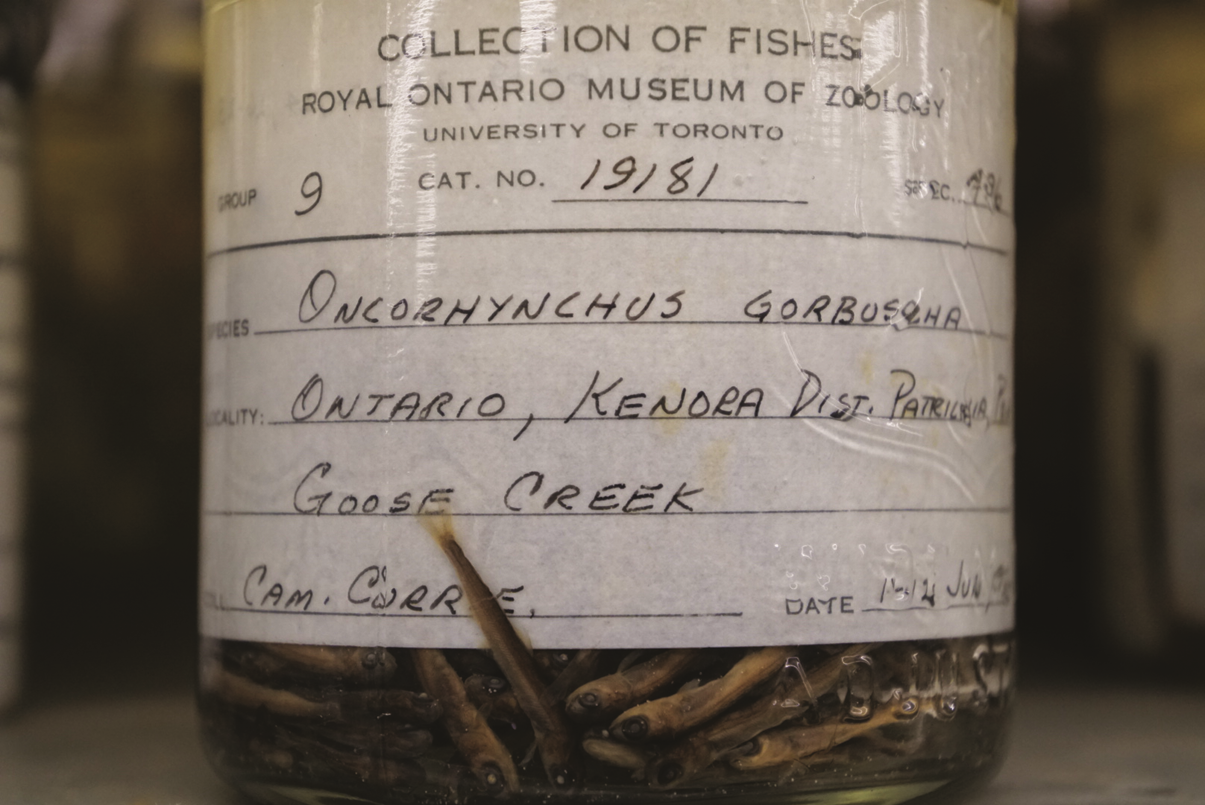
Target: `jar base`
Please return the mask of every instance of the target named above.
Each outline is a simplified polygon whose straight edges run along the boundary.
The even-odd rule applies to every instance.
[[[542,738],[486,652],[277,645],[205,640],[199,701],[203,744],[219,775],[260,802],[288,805],[364,803],[379,805],[619,805],[762,803],[766,805],[937,802],[955,799],[994,774],[1002,758],[1012,691],[1013,641],[1008,634],[948,640],[748,650],[700,649],[651,652],[544,651],[550,674],[571,674],[568,664],[588,659],[593,681],[558,692],[555,706],[572,717],[566,782],[543,755]],[[616,716],[594,700],[658,669],[665,672],[654,693],[637,696]],[[739,682],[745,687],[720,706],[700,694]],[[759,682],[748,669],[762,654],[772,659]],[[665,729],[669,717],[699,721]],[[439,679],[424,663],[441,662]]]
[[[996,775],[995,767],[957,779],[893,784],[851,789],[846,788],[809,792],[773,793],[765,792],[762,796],[752,795],[746,790],[729,793],[718,791],[697,795],[676,795],[672,801],[702,805],[731,805],[736,801],[749,805],[896,805],[912,801],[918,805],[937,805],[963,797],[967,791],[980,788]],[[400,799],[388,796],[377,798],[320,788],[284,783],[270,783],[227,779],[229,783],[254,800],[269,805],[424,805],[447,805],[451,800],[438,798]],[[578,802],[631,802],[635,801],[621,794],[591,796]],[[509,805],[524,805],[528,798],[513,797],[503,800]],[[538,798],[539,802],[547,804],[547,798]]]

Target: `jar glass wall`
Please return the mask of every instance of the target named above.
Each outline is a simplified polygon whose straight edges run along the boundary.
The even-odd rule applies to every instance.
[[[1000,757],[1013,665],[1012,358],[1012,82],[1015,9],[985,0],[935,0],[922,6],[825,0],[803,7],[710,0],[384,3],[377,0],[215,0],[206,6],[206,351],[201,573],[202,713],[207,749],[222,774],[265,800],[359,797],[372,801],[900,801],[960,786],[987,774]]]

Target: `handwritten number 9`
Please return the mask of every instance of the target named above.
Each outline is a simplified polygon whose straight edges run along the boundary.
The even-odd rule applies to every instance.
[[[603,190],[610,190],[619,187],[628,181],[637,171],[635,157],[629,156],[620,160],[613,166],[612,170],[613,174],[621,178],[614,182],[603,185]]]
[[[300,190],[301,194],[304,199],[312,199],[312,203],[304,209],[295,210],[295,215],[300,216],[304,215],[312,211],[318,204],[322,198],[323,181],[320,173],[315,171],[307,174],[302,183]]]

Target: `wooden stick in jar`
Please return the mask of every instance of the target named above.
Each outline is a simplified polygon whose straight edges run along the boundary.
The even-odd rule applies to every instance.
[[[548,779],[557,789],[575,786],[581,776],[575,754],[575,744],[566,718],[561,710],[550,706],[546,699],[546,689],[530,650],[519,637],[492,593],[464,553],[452,532],[450,515],[426,516],[420,521],[437,542],[457,574],[471,611],[482,631],[497,663],[510,683],[520,706],[531,722]]]

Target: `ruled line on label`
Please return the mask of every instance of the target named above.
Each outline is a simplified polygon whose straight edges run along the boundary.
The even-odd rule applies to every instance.
[[[241,244],[211,251],[207,255],[207,259],[242,252],[298,245],[379,240],[451,237],[502,237],[506,236],[647,234],[651,235],[678,234],[701,235],[774,235],[790,237],[836,237],[859,240],[863,239],[908,242],[948,246],[980,251],[1006,257],[1011,254],[1008,250],[982,243],[926,236],[834,230],[817,230],[773,228],[689,227],[568,227],[554,228],[459,230],[436,230],[425,232],[366,233],[358,234],[318,236]]]
[[[302,615],[336,617],[413,618],[420,619],[472,619],[472,615],[468,613],[461,614],[384,612],[343,612],[293,609],[283,610],[228,606],[217,604],[207,604],[205,608],[218,611],[279,615]],[[722,612],[718,613],[626,613],[604,614],[514,614],[507,616],[511,621],[538,620],[660,619],[727,618],[740,618],[744,616],[744,612]]]
[[[766,516],[842,514],[967,514],[1012,515],[1013,507],[886,507],[882,508],[843,508],[821,509],[684,511],[661,512],[651,511],[638,512],[588,511],[490,512],[455,512],[451,516],[456,518],[553,517],[619,516]],[[314,517],[326,518],[379,517],[400,518],[433,516],[434,512],[402,512],[398,513],[380,512],[369,512],[315,514],[311,512],[289,511],[207,510],[202,512],[202,516],[217,517]]]
[[[601,198],[595,199],[579,198],[577,199],[552,199],[550,203],[584,203],[588,204],[597,203],[717,203],[806,205],[810,203],[805,200],[777,199],[740,199],[718,198]]]
[[[416,419],[405,418],[387,419],[340,419],[273,420],[265,423],[271,426],[339,425],[444,424],[521,423],[550,422],[564,424],[575,422],[597,422],[602,423],[625,422],[747,422],[807,420],[831,421],[868,420],[896,422],[902,424],[917,422],[942,422],[970,427],[980,424],[996,427],[1011,426],[1012,422],[1004,420],[973,420],[968,424],[968,420],[937,416],[917,417],[893,417],[889,415],[874,415],[859,413],[852,416],[821,414],[738,416],[647,416],[643,417],[629,416],[574,416],[569,419],[562,417],[521,416],[515,417],[471,417],[457,418],[451,417]]]
[[[868,607],[858,610],[864,613],[890,613],[915,611],[938,612],[960,609],[982,609],[986,611],[993,608],[998,608],[1011,606],[1012,601],[987,601],[989,602],[973,603],[951,604],[941,607],[933,607],[925,605],[919,605],[904,607]]]
[[[261,336],[316,332],[383,330],[446,330],[479,327],[608,326],[663,326],[686,325],[715,326],[816,326],[838,328],[850,327],[892,330],[896,332],[927,331],[983,337],[1011,342],[1011,334],[973,328],[937,327],[917,325],[901,327],[888,323],[851,322],[839,324],[830,322],[804,321],[781,321],[765,322],[754,320],[647,320],[634,321],[620,319],[611,321],[597,320],[534,321],[530,322],[513,321],[450,325],[444,324],[380,324],[286,328],[255,330],[252,335]]]

